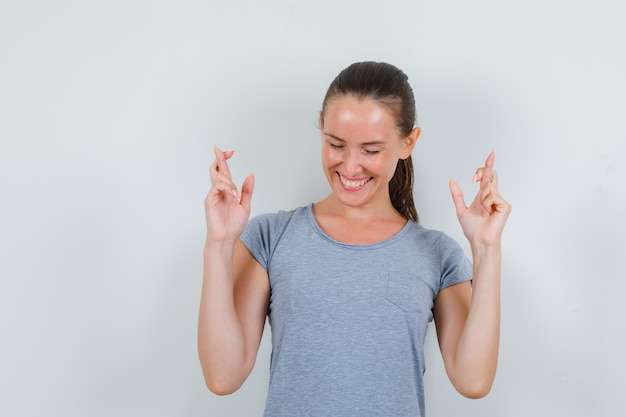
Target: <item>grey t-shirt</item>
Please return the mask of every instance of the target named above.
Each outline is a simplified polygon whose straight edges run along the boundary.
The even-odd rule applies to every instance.
[[[292,211],[260,215],[250,220],[241,238],[254,257],[268,272],[271,290],[268,314],[272,332],[272,350],[269,388],[264,417],[375,417],[424,417],[424,400],[423,377],[424,369],[423,344],[437,293],[444,288],[471,279],[472,268],[458,243],[443,233],[426,229],[411,221],[396,235],[385,241],[369,245],[353,245],[337,242],[323,232],[314,218],[312,204]]]

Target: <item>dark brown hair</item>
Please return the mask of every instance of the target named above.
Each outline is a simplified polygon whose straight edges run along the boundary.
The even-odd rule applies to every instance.
[[[416,118],[415,101],[412,89],[408,82],[408,78],[406,74],[396,67],[390,64],[381,62],[359,62],[351,65],[340,72],[330,85],[325,96],[320,117],[322,122],[327,104],[336,96],[351,95],[359,99],[371,98],[385,106],[396,121],[397,127],[403,137],[408,137],[415,126]],[[406,159],[400,159],[389,185],[390,198],[393,206],[397,211],[408,219],[418,222],[418,216],[413,197],[413,167],[411,155]]]

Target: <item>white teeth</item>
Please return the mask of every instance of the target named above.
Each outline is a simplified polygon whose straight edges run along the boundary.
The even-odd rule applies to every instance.
[[[343,185],[349,188],[358,188],[362,186],[367,182],[369,181],[369,178],[358,181],[352,181],[346,180],[342,177],[340,176],[341,181]]]

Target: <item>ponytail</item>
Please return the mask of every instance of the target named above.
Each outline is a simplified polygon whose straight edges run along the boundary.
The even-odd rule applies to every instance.
[[[418,223],[419,218],[415,206],[413,195],[413,184],[414,178],[412,158],[410,155],[408,158],[399,160],[394,174],[389,184],[389,191],[392,204],[395,209],[401,214],[408,219]]]

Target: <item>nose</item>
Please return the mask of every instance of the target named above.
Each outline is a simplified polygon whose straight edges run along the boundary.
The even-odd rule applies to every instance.
[[[352,149],[345,153],[345,158],[343,163],[344,165],[344,175],[350,177],[355,177],[360,174],[361,160],[361,154],[359,150],[355,149]]]

